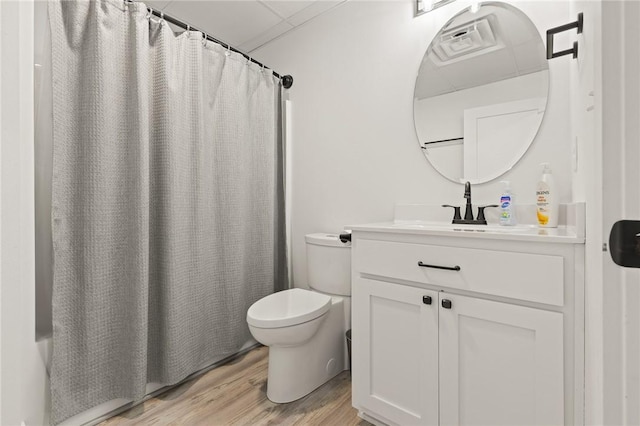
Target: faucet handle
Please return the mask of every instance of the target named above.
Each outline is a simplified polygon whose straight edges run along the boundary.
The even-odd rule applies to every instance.
[[[478,206],[478,214],[476,220],[477,222],[481,222],[482,224],[486,224],[486,220],[484,214],[484,209],[487,208],[499,207],[499,205],[495,204],[491,204],[493,205]]]
[[[454,210],[454,215],[452,223],[453,223],[462,219],[461,216],[461,208],[460,206],[446,205],[443,204],[442,207],[446,207],[453,208]]]

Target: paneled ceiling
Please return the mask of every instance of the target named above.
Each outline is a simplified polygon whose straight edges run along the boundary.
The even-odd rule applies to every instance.
[[[142,0],[148,6],[172,16],[246,53],[250,52],[302,24],[303,24],[347,0],[193,0]]]

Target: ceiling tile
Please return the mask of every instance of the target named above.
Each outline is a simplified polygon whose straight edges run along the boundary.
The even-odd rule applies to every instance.
[[[546,57],[546,53],[542,45],[536,40],[529,41],[530,42],[514,47],[513,53],[519,72],[522,74],[533,72],[548,68],[548,65]]]
[[[502,49],[454,63],[442,68],[442,71],[446,73],[452,84],[459,90],[486,84],[517,76],[517,72],[514,60],[510,52],[506,49]],[[474,70],[470,74],[469,70]]]
[[[455,91],[456,89],[449,81],[446,73],[442,73],[436,68],[432,68],[427,71],[426,69],[421,72],[417,79],[414,93],[414,97],[418,99],[423,99]]]
[[[326,11],[343,2],[345,0],[320,0],[322,1],[317,1],[288,18],[287,19],[288,22],[295,26],[297,26],[313,18]]]
[[[257,1],[206,1],[174,0],[165,8],[164,12],[193,26],[222,41],[229,43],[233,46],[238,46],[264,33],[272,27],[280,23],[282,19],[272,11]]]
[[[237,47],[242,51],[248,53],[252,51],[290,30],[294,28],[293,26],[285,21],[282,22],[271,28],[264,33],[245,43]]]
[[[163,10],[170,2],[171,4],[171,0],[147,0],[142,2],[147,6],[155,10]]]
[[[298,0],[294,1],[290,0],[260,0],[261,2],[274,11],[283,18],[288,18],[316,2],[313,0]]]

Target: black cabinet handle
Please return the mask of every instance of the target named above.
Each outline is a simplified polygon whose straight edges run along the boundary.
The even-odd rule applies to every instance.
[[[442,307],[446,309],[450,309],[452,308],[452,304],[451,300],[447,299],[443,299],[441,302]]]
[[[423,296],[423,304],[430,305],[432,304],[432,297],[430,296]]]
[[[426,264],[421,261],[419,261],[417,266],[424,267],[447,270],[460,271],[461,267],[457,265],[453,266],[454,267]]]

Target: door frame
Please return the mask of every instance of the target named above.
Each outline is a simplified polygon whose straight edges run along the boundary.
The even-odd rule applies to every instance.
[[[602,365],[603,424],[640,424],[640,383],[638,379],[640,366],[640,316],[637,309],[640,299],[640,270],[623,268],[614,264],[608,250],[608,239],[612,224],[621,219],[640,219],[640,192],[637,187],[640,182],[640,149],[638,141],[640,130],[640,62],[637,45],[640,40],[640,5],[636,2],[608,1],[602,3],[602,129],[601,152],[602,164],[601,225],[602,251],[601,255],[602,299]]]

